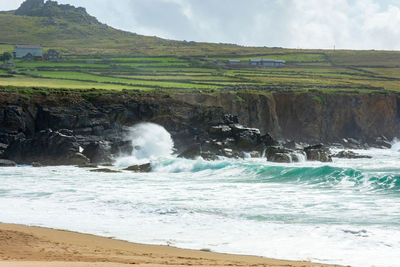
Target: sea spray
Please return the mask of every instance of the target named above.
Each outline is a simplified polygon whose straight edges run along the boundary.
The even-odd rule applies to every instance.
[[[334,162],[326,163],[305,161],[297,163],[270,163],[263,158],[235,159],[220,158],[214,161],[206,161],[200,158],[194,160],[160,155],[160,149],[142,158],[150,160],[154,168],[152,173],[135,173],[124,171],[117,173],[92,173],[87,170],[70,166],[35,168],[24,166],[0,170],[0,221],[58,228],[113,237],[130,241],[154,244],[170,244],[174,246],[194,249],[209,248],[213,251],[256,255],[286,259],[312,261],[355,266],[399,266],[400,240],[400,153],[389,149],[359,150],[360,154],[371,155],[374,159],[344,159],[334,158]],[[132,164],[141,156],[135,153],[128,157],[128,164]],[[134,136],[130,140],[138,140]]]
[[[391,150],[396,152],[400,152],[400,141],[396,138],[392,141],[392,145]]]
[[[116,165],[121,166],[127,166],[137,164],[142,164],[159,158],[170,157],[173,152],[173,148],[174,144],[170,134],[166,129],[159,125],[152,123],[146,123],[137,124],[130,128],[129,133],[126,139],[131,141],[134,148],[131,155],[126,155],[119,157],[116,161]]]

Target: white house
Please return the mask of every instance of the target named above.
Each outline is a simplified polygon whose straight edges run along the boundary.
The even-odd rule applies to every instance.
[[[21,45],[15,45],[14,58],[22,58],[30,53],[33,57],[42,57],[43,55],[43,47],[39,46]]]

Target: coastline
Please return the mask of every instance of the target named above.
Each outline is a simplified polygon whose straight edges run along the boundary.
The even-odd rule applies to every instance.
[[[307,266],[335,266],[301,261],[293,261],[279,260],[253,256],[224,254],[197,250],[182,249],[168,246],[156,245],[145,245],[87,234],[39,227],[0,223],[0,265],[8,267],[21,266],[25,267],[50,266],[72,267],[89,266],[107,267],[131,265],[138,266],[290,266],[294,267]]]

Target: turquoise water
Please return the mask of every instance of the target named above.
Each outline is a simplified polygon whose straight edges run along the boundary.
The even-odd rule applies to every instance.
[[[166,244],[179,247],[199,249],[207,248],[213,251],[257,255],[282,259],[303,260],[357,266],[400,266],[400,147],[397,143],[391,150],[369,150],[356,152],[372,155],[374,159],[359,159],[355,160],[337,159],[332,163],[303,162],[292,164],[274,164],[262,159],[251,159],[239,160],[223,159],[212,161],[178,159],[163,152],[161,157],[149,157],[154,167],[153,172],[144,174],[125,172],[109,174],[105,173],[93,173],[86,169],[65,166],[57,167],[33,168],[29,166],[20,166],[16,168],[0,168],[0,222],[52,227],[113,237],[130,241],[153,244]],[[125,165],[145,159],[136,156],[122,158],[114,169],[122,169]]]

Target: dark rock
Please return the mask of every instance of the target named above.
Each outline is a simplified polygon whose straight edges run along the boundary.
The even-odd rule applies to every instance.
[[[391,148],[391,142],[388,141],[386,137],[382,136],[381,137],[377,137],[372,143],[372,146],[379,148],[383,148],[383,149],[387,148]]]
[[[79,153],[79,145],[76,141],[76,138],[72,136],[67,136],[56,131],[48,130],[43,130],[35,135],[32,139],[17,139],[9,145],[3,155],[8,159],[9,159],[21,164],[29,164],[33,162],[39,162],[46,165],[74,165],[86,163],[90,161],[83,155]]]
[[[284,144],[284,148],[285,147],[289,149],[298,150],[302,150],[308,145],[301,144],[303,143],[298,143],[293,141],[289,141]]]
[[[131,155],[133,151],[133,149],[138,150],[140,150],[136,147],[134,148],[131,141],[119,141],[111,144],[111,153],[117,155]]]
[[[320,149],[326,149],[326,147],[322,144],[314,144],[316,145],[311,145],[304,148],[304,150]]]
[[[251,158],[260,158],[261,157],[261,153],[258,151],[252,151],[248,153]]]
[[[44,166],[40,163],[38,162],[34,162],[30,164],[33,166],[31,167],[42,167]]]
[[[233,114],[225,114],[223,117],[223,124],[238,124],[239,122],[238,117],[236,116],[231,115]]]
[[[211,152],[207,151],[206,152],[202,152],[200,156],[205,160],[211,161],[216,160],[218,159],[217,155]]]
[[[200,156],[202,151],[201,146],[200,144],[193,144],[184,151],[185,152],[180,153],[178,157],[182,158],[193,159],[194,159]]]
[[[67,157],[69,163],[67,164],[70,165],[81,165],[89,163],[90,161],[86,156],[81,153],[75,153]]]
[[[224,138],[231,137],[232,135],[232,130],[229,126],[225,125],[220,125],[216,126],[212,126],[209,130],[209,134],[213,137],[220,138]]]
[[[5,149],[9,146],[6,144],[0,143],[0,150],[4,150],[2,151],[7,150]]]
[[[95,172],[110,173],[120,173],[121,171],[112,170],[107,168],[100,168],[102,169],[98,169],[90,170],[90,172]]]
[[[268,159],[274,156],[275,154],[280,153],[290,154],[291,153],[295,151],[288,149],[281,146],[270,146],[272,147],[268,147],[265,151],[265,155],[267,158]]]
[[[368,159],[372,158],[371,156],[363,155],[361,155],[357,153],[350,151],[340,151],[340,152],[332,156],[333,157],[339,158],[354,159],[368,158]]]
[[[150,163],[146,163],[148,164],[136,165],[134,165],[129,167],[125,169],[124,170],[136,172],[140,172],[142,173],[147,172],[151,172],[152,168]]]
[[[293,153],[290,154],[291,160],[291,162],[299,162],[300,160],[299,156],[297,155],[299,154]]]
[[[327,148],[322,144],[319,144],[310,146],[304,148],[304,150],[306,154],[307,160],[312,161],[331,162],[332,162],[332,158],[329,149]]]
[[[77,165],[77,167],[82,168],[98,168],[98,166],[96,164],[92,163],[89,163],[85,164]]]
[[[291,158],[289,154],[285,153],[274,153],[270,158],[269,156],[268,161],[282,163],[291,163]]]
[[[291,154],[295,152],[291,150],[280,146],[270,146],[272,147],[268,147],[265,152],[265,155],[268,161],[275,162],[286,163],[290,163],[291,161]]]
[[[59,133],[67,136],[73,136],[74,134],[72,130],[66,129],[62,129],[58,130]]]
[[[90,162],[98,164],[105,163],[110,163],[112,162],[111,153],[111,148],[108,142],[102,141],[98,142],[95,142],[91,143],[85,147],[82,153],[88,158],[90,159]]]
[[[15,167],[16,165],[17,164],[13,161],[9,160],[0,159],[0,167]]]

